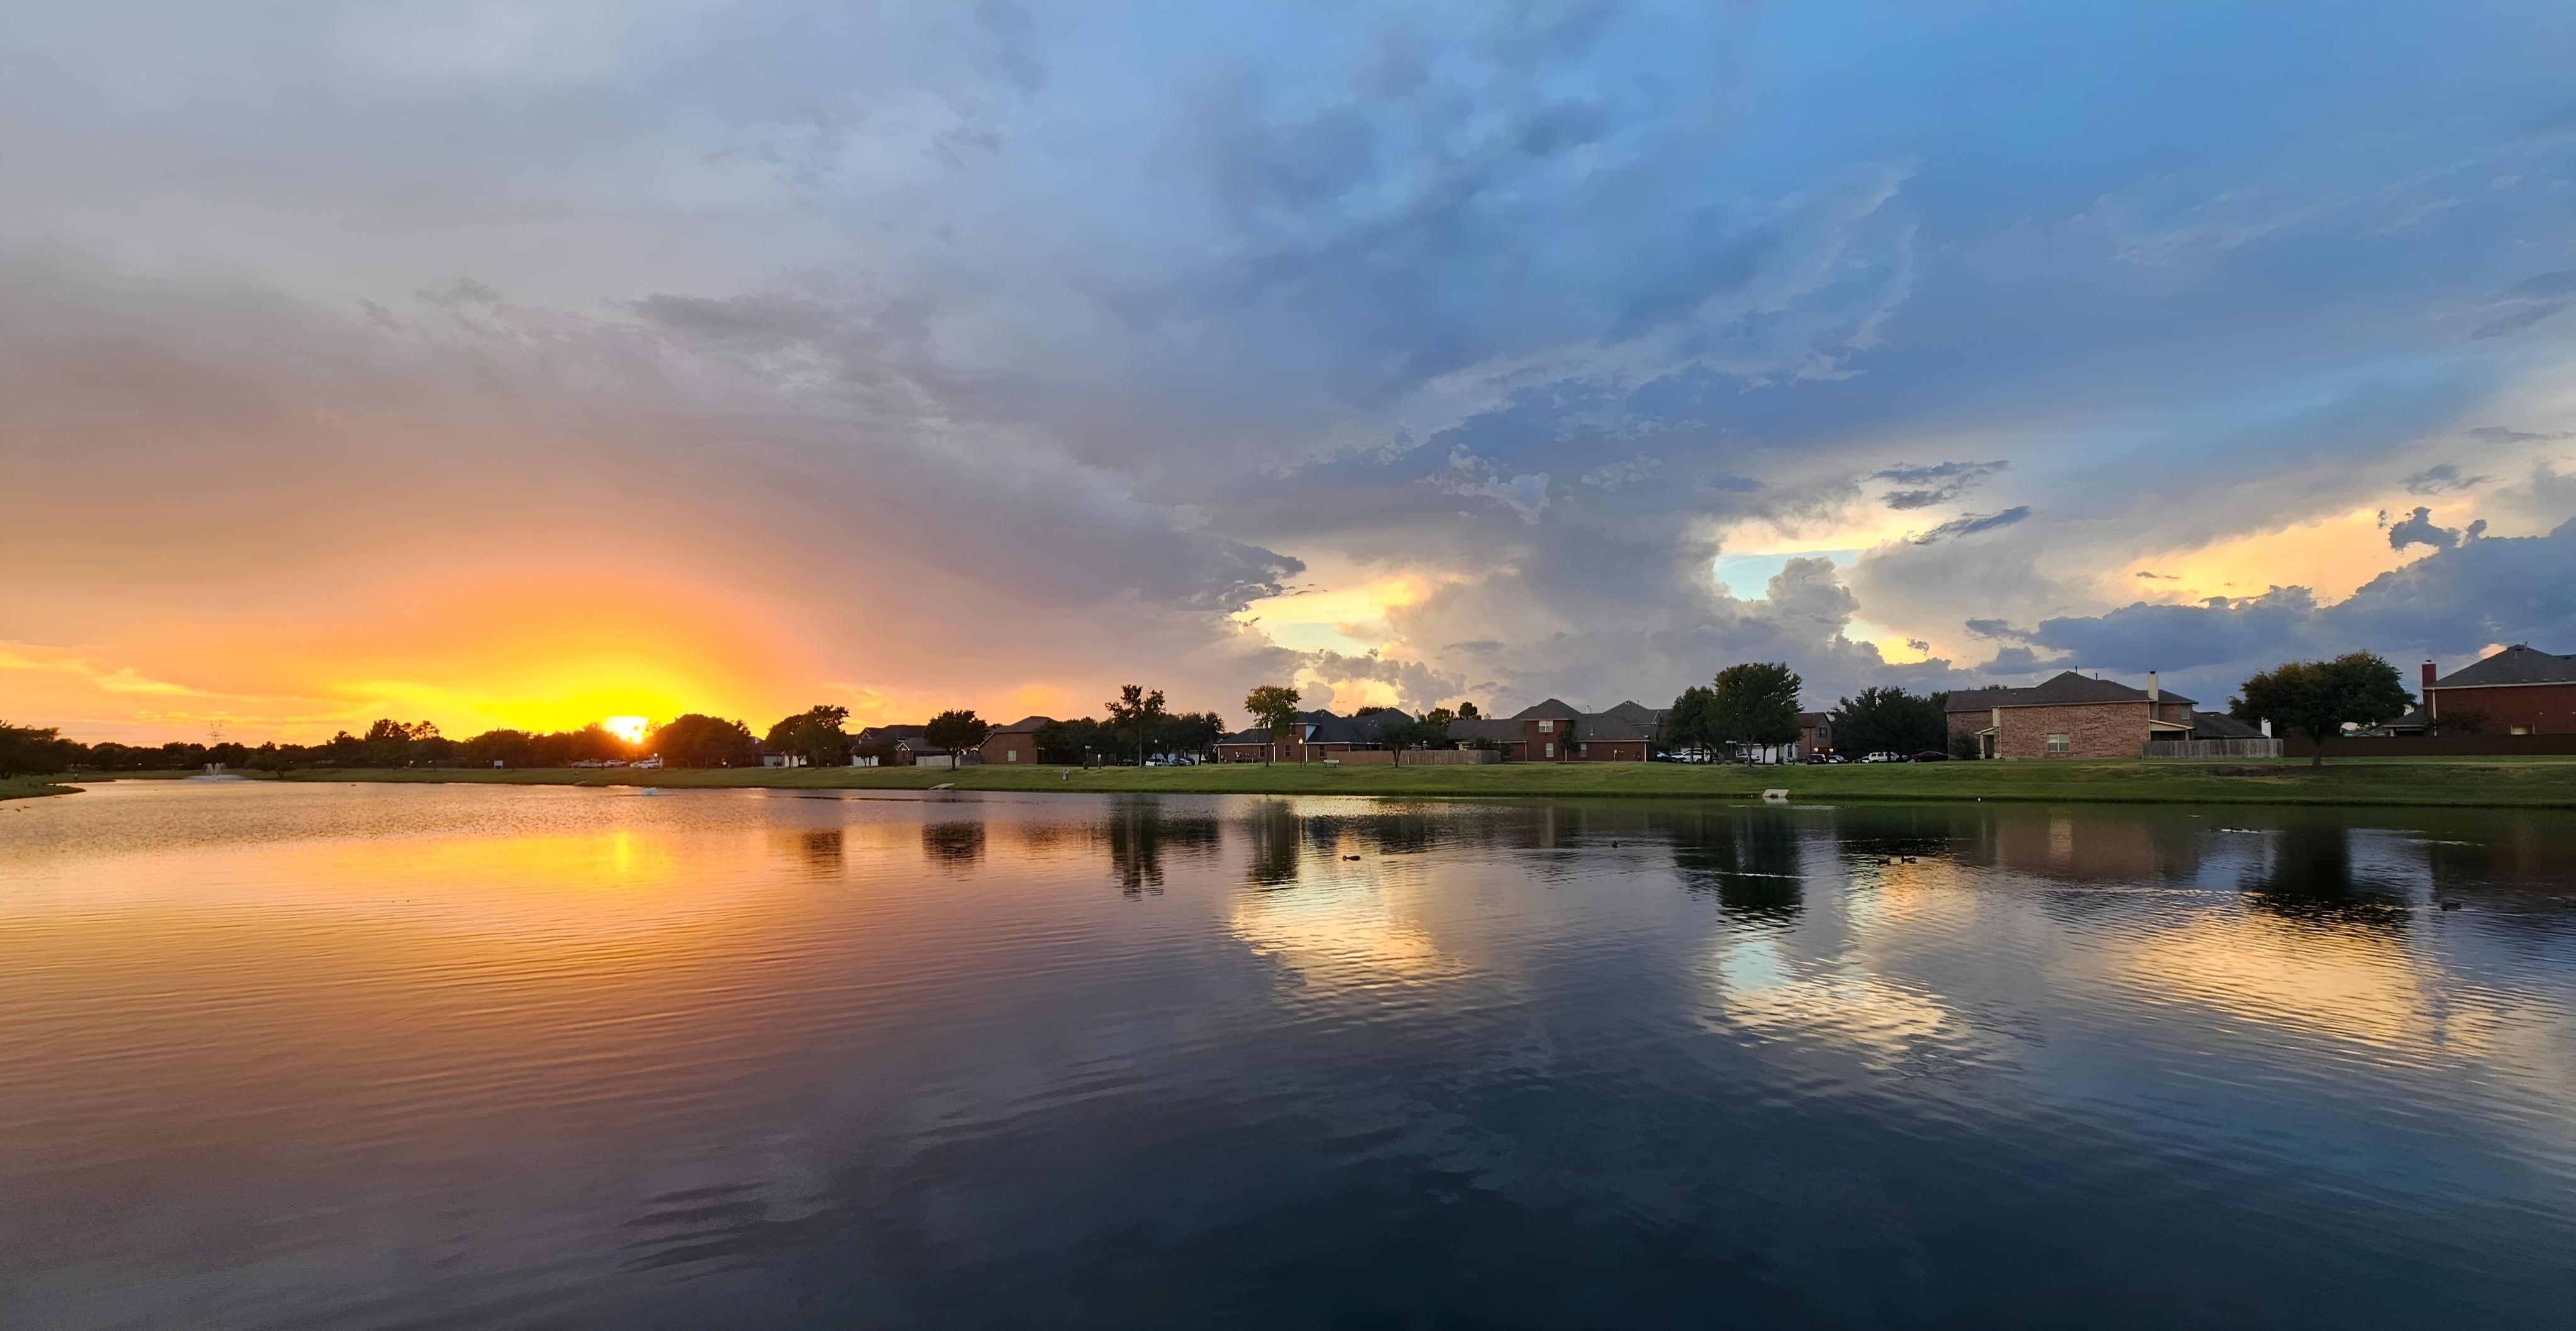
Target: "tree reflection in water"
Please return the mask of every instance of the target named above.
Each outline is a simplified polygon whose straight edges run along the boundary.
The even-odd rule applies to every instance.
[[[1294,882],[1298,876],[1302,838],[1301,822],[1290,801],[1268,800],[1258,803],[1242,822],[1251,846],[1246,880],[1253,886],[1272,887]]]
[[[2251,907],[2284,918],[2330,924],[2362,924],[2385,928],[2401,927],[2411,911],[2402,891],[2356,875],[2351,830],[2339,825],[2294,825],[2274,831],[2268,839],[2262,873],[2246,887]]]
[[[1162,802],[1154,797],[1122,797],[1114,799],[1103,824],[1110,855],[1112,874],[1119,882],[1123,895],[1135,898],[1147,893],[1161,894],[1164,882],[1163,856],[1167,851],[1191,858],[1210,858],[1218,851],[1221,835],[1217,819],[1212,816],[1171,817],[1164,814]]]
[[[922,829],[922,842],[925,859],[958,868],[970,867],[983,856],[986,846],[985,824],[979,819],[971,821],[925,822]]]
[[[1715,895],[1722,909],[1743,920],[1781,926],[1795,921],[1803,906],[1797,830],[1788,811],[1739,807],[1692,811],[1676,817],[1671,827],[1674,861],[1688,891]]]

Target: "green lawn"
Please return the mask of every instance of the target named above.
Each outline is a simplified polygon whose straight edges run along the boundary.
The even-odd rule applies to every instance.
[[[0,801],[24,799],[43,796],[77,793],[78,787],[56,783],[62,778],[30,776],[0,777]]]
[[[1759,768],[1665,764],[1524,764],[1399,768],[1253,764],[1164,769],[1066,769],[1050,767],[747,769],[632,771],[622,769],[297,771],[287,775],[292,782],[354,781],[916,790],[947,782],[962,790],[1012,790],[1532,798],[1547,797],[1752,798],[1767,788],[1786,788],[1795,800],[1982,800],[2159,803],[2241,803],[2576,808],[2576,758],[2332,759],[2319,771],[2301,761],[2209,763],[2082,760]]]

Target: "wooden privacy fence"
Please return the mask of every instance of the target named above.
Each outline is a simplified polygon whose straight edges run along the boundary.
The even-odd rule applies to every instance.
[[[2280,758],[2284,756],[2283,741],[2277,738],[2253,738],[2180,741],[2148,741],[2143,746],[2143,756],[2150,759],[2215,759]]]
[[[1500,762],[1503,756],[1499,750],[1452,749],[1448,750],[1404,750],[1397,764],[1398,752],[1386,750],[1354,750],[1328,755],[1330,759],[1345,765],[1394,765],[1411,766],[1434,765],[1480,765]]]
[[[2325,748],[2326,758],[2466,756],[2511,756],[2576,755],[2576,734],[2395,736],[2332,739]],[[2284,757],[2311,758],[2317,750],[2312,740],[2293,736],[2284,743]]]

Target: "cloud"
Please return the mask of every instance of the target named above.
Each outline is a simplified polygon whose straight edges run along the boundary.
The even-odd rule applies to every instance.
[[[2322,658],[2364,648],[2401,663],[2426,657],[2461,663],[2495,642],[2576,643],[2576,584],[2564,575],[2576,562],[2576,520],[2542,535],[2461,540],[2369,582],[2347,599],[2324,607],[2307,588],[2275,588],[2254,598],[2215,598],[2198,605],[2135,604],[2095,616],[2068,616],[2043,620],[2029,637],[2033,645],[2065,660],[2108,671],[2164,670],[2179,687],[2221,697],[2250,671],[2288,660]],[[1986,669],[2006,672],[2001,656]]]
[[[2017,506],[1989,515],[1968,515],[1937,526],[1912,539],[1916,545],[1926,545],[1939,541],[2008,527],[2026,520],[2033,513],[2029,506]]]
[[[2431,496],[2464,490],[2489,482],[2493,478],[2483,475],[2463,476],[2456,464],[2442,463],[2420,471],[2407,478],[2405,485],[2409,493],[2424,496]]]
[[[2491,307],[2505,311],[2479,326],[2471,335],[2473,340],[2485,340],[2519,333],[2564,309],[2576,295],[2576,268],[2541,274],[2514,284],[2499,295]]]
[[[2536,10],[2499,25],[2365,6],[2325,54],[2230,18],[2191,33],[2115,8],[1882,15],[1859,28],[1793,5],[1235,6],[1208,23],[1065,1],[347,7],[311,16],[141,1],[30,8],[0,58],[0,153],[11,165],[0,257],[0,514],[23,561],[0,593],[10,631],[304,725],[395,699],[457,731],[494,708],[590,707],[592,681],[747,711],[808,705],[827,686],[892,707],[1058,694],[1081,708],[1130,677],[1218,706],[1252,683],[1329,666],[1382,690],[1470,689],[1488,702],[1665,695],[1738,659],[1790,659],[1822,693],[1965,679],[1946,659],[1896,667],[1851,633],[1954,650],[1962,621],[2101,635],[2138,566],[2385,505],[2391,476],[2427,499],[2471,487],[2500,530],[2550,531],[2576,511],[2565,474],[2464,460],[2458,423],[2482,445],[2539,444],[2576,341],[2559,311],[2576,287],[2499,238],[2556,235],[2576,143],[2544,133],[2574,17]],[[1392,613],[1377,665],[1328,660],[1268,638],[1270,597],[1397,576],[1440,589]],[[2135,69],[2202,56],[2215,38],[2235,62],[2196,117],[2166,117]],[[2017,53],[1990,82],[2066,129],[2034,146],[1956,82],[1993,51]],[[1754,547],[1866,553],[1790,563],[1758,598],[1720,593],[1711,561]],[[2334,613],[2193,608],[2277,649]],[[2423,517],[2419,565],[2510,558]],[[1963,514],[2010,460],[2017,507]],[[147,725],[80,683],[84,722]],[[1996,670],[2064,655],[2005,635]],[[258,557],[206,558],[208,526]],[[1890,514],[1933,513],[1918,544]]]
[[[2570,437],[2564,433],[2545,434],[2521,431],[2499,426],[2483,426],[2470,429],[2467,433],[2470,437],[2492,443],[2512,443],[2543,442]]]
[[[1982,484],[2010,466],[2005,460],[1985,463],[1947,462],[1930,465],[1893,467],[1873,473],[1873,478],[1893,481],[1918,488],[1890,491],[1881,497],[1889,508],[1901,511],[1925,508],[1949,502]]]
[[[2413,544],[2422,544],[2441,549],[2450,549],[2463,542],[2477,540],[2485,531],[2488,524],[2482,519],[2473,522],[2465,531],[2439,527],[2432,522],[2429,508],[2417,507],[2409,516],[2390,526],[2387,537],[2391,548],[2402,550]]]

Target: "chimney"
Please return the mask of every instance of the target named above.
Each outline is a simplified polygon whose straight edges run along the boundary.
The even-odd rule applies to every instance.
[[[2160,701],[2160,689],[2157,672],[2151,669],[2147,674],[2147,685],[2146,692],[2151,708]]]
[[[2265,719],[2260,722],[2261,732],[2263,737],[2268,739],[2273,737],[2272,728],[2272,724],[2269,719]]]
[[[2434,661],[2427,659],[2421,665],[2421,676],[2424,707],[2428,717],[2438,717],[2434,686],[2436,678],[2436,667]]]

